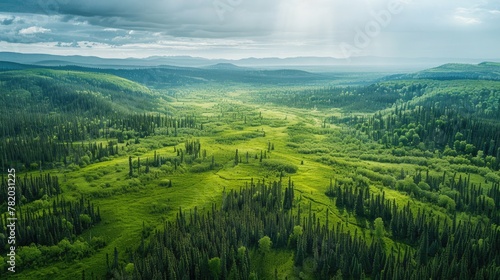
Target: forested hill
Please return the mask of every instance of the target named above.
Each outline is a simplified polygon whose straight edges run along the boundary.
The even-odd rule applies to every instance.
[[[304,84],[327,79],[327,77],[320,74],[316,74],[298,70],[263,70],[248,68],[241,68],[218,66],[209,69],[181,67],[163,66],[165,67],[137,69],[104,69],[100,71],[129,79],[144,84],[155,87],[176,86],[181,86],[194,84],[211,82],[226,83],[243,83],[259,85],[275,85]]]
[[[176,134],[176,129],[195,126],[190,116],[174,117],[169,103],[170,97],[162,96],[142,85],[110,74],[46,69],[35,69],[15,70],[0,72],[0,143],[0,149],[3,153],[0,159],[0,167],[8,163],[22,171],[27,168],[52,167],[54,162],[82,164],[81,158],[89,153],[93,156],[85,162],[89,163],[118,153],[116,144],[154,134],[156,128],[172,129]],[[95,143],[96,139],[117,139],[104,145]],[[89,145],[84,146],[82,141],[89,141]]]
[[[131,111],[139,112],[153,110],[156,102],[153,92],[146,87],[122,78],[108,74],[44,69],[32,69],[30,70],[8,71],[0,73],[0,83],[1,87],[0,106],[2,112],[23,113],[67,113],[93,116],[98,115],[102,116],[112,113],[121,113]]]
[[[284,90],[274,89],[270,91],[263,91],[254,97],[261,101],[301,108],[341,108],[347,111],[353,111],[375,112],[406,103],[413,106],[418,105],[432,105],[443,109],[450,107],[460,110],[460,114],[472,114],[478,117],[497,119],[500,115],[499,99],[500,93],[500,63],[485,62],[477,65],[465,64],[447,64],[434,68],[410,74],[401,74],[387,76],[375,83],[364,86],[326,86],[304,90]]]
[[[462,64],[452,63],[446,64],[433,68],[410,74],[394,75],[387,77],[383,80],[388,80],[421,79],[446,80],[461,80],[465,79],[480,80],[500,80],[500,63],[488,62],[484,62],[476,65],[472,64]]]
[[[268,70],[240,67],[230,64],[219,64],[210,66],[205,68],[183,67],[172,66],[166,65],[157,67],[115,68],[92,68],[77,66],[47,66],[29,65],[0,61],[0,72],[4,71],[28,69],[45,69],[86,72],[93,73],[104,73],[117,76],[149,86],[160,88],[175,86],[183,86],[195,84],[211,82],[226,83],[243,83],[259,85],[274,85],[303,84],[312,83],[320,81],[328,81],[332,76],[322,74],[290,69]]]

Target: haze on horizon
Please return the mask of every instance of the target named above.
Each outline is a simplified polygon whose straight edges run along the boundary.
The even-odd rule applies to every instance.
[[[351,1],[305,0],[279,0],[270,2],[261,0],[195,0],[175,1],[171,0],[73,1],[67,0],[29,1],[5,0],[0,5],[0,51],[70,55],[83,55],[116,58],[162,56],[191,56],[209,58],[239,59],[249,57],[275,57],[322,56],[342,58],[357,56],[449,58],[500,59],[500,2],[489,0],[444,0],[440,1],[422,0],[355,0]]]

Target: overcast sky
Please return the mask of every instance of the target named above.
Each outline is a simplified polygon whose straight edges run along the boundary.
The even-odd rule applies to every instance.
[[[138,0],[87,0],[83,1],[65,0],[3,0],[0,4],[0,51],[70,55],[74,54],[107,57],[139,57],[184,55],[213,58],[322,56],[343,57],[370,55],[376,56],[416,58],[420,57],[496,59],[500,58],[500,0]]]

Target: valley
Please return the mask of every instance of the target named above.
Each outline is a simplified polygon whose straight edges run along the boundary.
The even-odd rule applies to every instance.
[[[500,276],[500,99],[499,64],[487,63],[476,65],[447,65],[418,73],[386,76],[374,73],[312,73],[295,70],[272,70],[238,69],[225,65],[209,68],[96,69],[80,67],[35,67],[31,69],[5,69],[0,72],[1,148],[1,169],[15,168],[17,213],[16,274],[7,272],[7,234],[0,234],[0,277],[11,279],[399,279],[493,279]],[[0,229],[7,230],[7,174],[2,173]]]

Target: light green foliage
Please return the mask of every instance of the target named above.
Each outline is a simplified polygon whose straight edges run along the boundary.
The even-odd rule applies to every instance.
[[[0,256],[0,271],[3,271],[5,268],[7,264],[5,259],[2,257],[4,256]]]
[[[92,221],[90,216],[86,214],[80,214],[80,218],[81,222],[86,224],[90,224]]]
[[[192,166],[189,170],[190,172],[197,173],[205,172],[211,170],[212,168],[210,164],[211,163],[204,163],[202,164],[196,164]]]
[[[64,253],[69,252],[71,248],[71,243],[66,239],[61,240],[58,244],[58,247],[62,249]]]
[[[265,236],[260,239],[259,239],[258,243],[260,252],[261,252],[264,254],[268,253],[270,250],[272,246],[272,242],[270,238],[267,236]]]
[[[290,235],[288,241],[288,246],[292,248],[296,248],[296,247],[298,240],[303,233],[303,227],[299,225],[295,225],[293,229],[293,233],[291,234]]]
[[[89,164],[90,164],[90,160],[89,156],[86,155],[82,157],[81,160],[80,166],[83,167]]]
[[[429,184],[425,183],[427,182],[422,181],[418,183],[418,188],[419,188],[424,191],[430,191],[430,187]]]
[[[456,206],[456,204],[454,200],[448,196],[446,195],[439,195],[438,201],[438,205],[450,211],[454,211]]]
[[[375,236],[379,239],[381,239],[384,235],[385,230],[384,227],[384,223],[381,217],[379,217],[374,220]]]
[[[215,257],[213,258],[212,258],[208,261],[209,269],[212,275],[217,280],[221,272],[221,261],[219,257]]]
[[[261,162],[262,166],[269,170],[283,171],[289,173],[296,173],[298,170],[298,166],[294,164],[282,160],[268,159]]]
[[[77,240],[71,245],[70,250],[70,257],[74,259],[80,259],[90,254],[90,250],[89,245],[85,242],[79,241],[81,240]]]
[[[499,175],[496,173],[492,172],[488,172],[485,176],[485,178],[489,181],[497,183],[500,183],[500,175]]]
[[[484,207],[490,211],[493,211],[495,208],[495,202],[492,198],[485,195],[481,195],[476,199],[476,203],[480,205],[484,204]]]
[[[244,246],[240,246],[238,249],[238,256],[240,259],[244,259],[244,257],[247,251],[247,248]]]
[[[471,154],[471,155],[476,151],[476,147],[472,144],[466,144],[465,149],[465,153],[467,154]]]
[[[18,252],[19,255],[26,265],[36,265],[40,261],[42,256],[42,252],[34,245],[30,246],[22,246]]]
[[[61,258],[63,253],[64,249],[57,245],[52,245],[54,246],[41,246],[40,249],[43,255],[44,256],[48,259],[57,259]]]
[[[410,193],[419,194],[421,190],[420,189],[413,181],[410,177],[407,177],[403,180],[398,180],[396,184],[396,189]]]
[[[255,272],[251,272],[249,276],[249,280],[258,280],[258,277],[256,273]]]
[[[128,263],[125,267],[125,272],[130,275],[134,272],[134,264],[132,263]]]
[[[302,226],[298,225],[296,226],[294,226],[293,230],[293,234],[295,237],[299,237],[303,234],[303,230]]]

